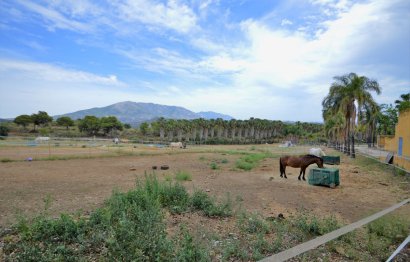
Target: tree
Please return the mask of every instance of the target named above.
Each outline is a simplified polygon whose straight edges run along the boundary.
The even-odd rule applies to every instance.
[[[10,131],[8,127],[4,125],[0,125],[0,136],[8,136],[9,131]]]
[[[334,77],[335,80],[330,87],[329,94],[324,99],[322,103],[324,110],[324,115],[329,117],[338,113],[338,112],[342,112],[345,118],[346,123],[345,124],[345,152],[349,155],[351,151],[351,157],[355,158],[354,143],[354,138],[356,122],[358,112],[362,110],[365,103],[375,102],[370,92],[374,91],[378,94],[381,94],[381,89],[377,81],[368,78],[364,76],[358,76],[355,72],[341,76]],[[350,145],[352,146],[350,151]]]
[[[161,117],[156,121],[158,125],[157,125],[159,129],[160,137],[160,139],[161,143],[164,139],[165,135],[166,121],[164,117]]]
[[[379,134],[384,135],[394,135],[395,131],[395,125],[397,124],[398,120],[398,110],[391,105],[383,104],[380,107],[381,109],[378,116],[378,121],[377,130]]]
[[[59,126],[65,126],[68,131],[69,127],[74,126],[74,122],[70,117],[65,116],[58,118],[56,121]]]
[[[143,136],[144,134],[144,136],[148,134],[149,128],[149,124],[146,122],[144,122],[140,124],[139,128],[142,134]]]
[[[78,126],[80,131],[82,132],[86,132],[89,136],[95,135],[97,134],[101,127],[101,124],[100,119],[94,116],[85,116],[84,119],[80,119],[78,122]]]
[[[100,120],[100,126],[103,131],[104,135],[111,133],[111,136],[114,136],[114,133],[118,130],[123,130],[123,126],[121,122],[114,116],[109,116],[107,117],[102,117]]]
[[[53,118],[50,116],[49,116],[47,112],[43,111],[40,111],[36,114],[32,114],[31,117],[33,119],[34,127],[34,131],[36,126],[43,125],[43,126],[51,122],[52,122]]]
[[[399,97],[401,97],[401,100],[396,100],[395,102],[396,106],[396,110],[397,108],[399,112],[402,112],[408,109],[410,109],[410,93],[406,93],[408,94],[403,94]]]
[[[31,123],[33,123],[33,120],[31,116],[29,115],[20,115],[16,117],[13,122],[17,124],[18,125],[23,126],[23,127],[25,130],[27,126]]]
[[[131,127],[132,126],[128,123],[126,123],[122,126],[126,129],[130,129]]]

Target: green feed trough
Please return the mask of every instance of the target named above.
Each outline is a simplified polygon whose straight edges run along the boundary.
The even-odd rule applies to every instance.
[[[324,164],[337,165],[341,164],[340,163],[340,156],[323,156],[322,159],[323,157]]]
[[[310,171],[308,179],[308,183],[311,185],[319,185],[328,186],[332,188],[336,187],[340,184],[339,173],[339,169],[333,168],[311,168]]]

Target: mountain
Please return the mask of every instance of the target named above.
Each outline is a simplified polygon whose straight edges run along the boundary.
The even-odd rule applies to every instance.
[[[171,106],[149,103],[141,103],[126,101],[104,107],[94,108],[78,111],[61,115],[54,116],[55,119],[62,116],[67,116],[73,119],[78,119],[83,118],[88,115],[92,115],[97,117],[114,116],[118,118],[121,122],[130,124],[136,126],[145,121],[152,121],[160,117],[175,119],[190,119],[203,118],[210,119],[209,116],[223,116],[232,118],[232,117],[212,112],[207,112],[203,116],[199,113],[196,113],[182,107],[175,106]]]
[[[0,123],[11,122],[14,120],[12,119],[4,119],[0,118]]]
[[[196,113],[202,118],[207,119],[213,119],[222,118],[224,120],[230,120],[234,118],[228,115],[218,113],[210,111],[205,111],[207,112],[200,112]]]

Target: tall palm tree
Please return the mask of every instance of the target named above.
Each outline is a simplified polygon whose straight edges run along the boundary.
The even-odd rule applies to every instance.
[[[406,93],[408,94],[403,94],[399,97],[401,97],[401,100],[395,100],[396,108],[399,112],[401,112],[409,108],[410,108],[410,93]]]
[[[374,102],[371,93],[373,91],[380,95],[381,89],[377,81],[368,78],[364,76],[358,76],[355,72],[341,76],[334,77],[335,80],[330,87],[329,94],[324,99],[322,103],[324,110],[327,114],[333,115],[339,112],[343,112],[346,121],[345,126],[346,131],[345,144],[345,152],[352,157],[355,158],[354,141],[355,128],[358,111],[361,111],[365,103],[370,101]],[[351,150],[349,149],[351,144]]]

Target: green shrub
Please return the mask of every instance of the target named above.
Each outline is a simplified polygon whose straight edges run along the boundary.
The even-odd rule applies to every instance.
[[[240,158],[236,163],[236,167],[243,170],[248,171],[252,169],[258,165],[260,161],[268,157],[271,157],[271,155],[266,153],[255,153],[253,154],[249,154],[245,156]]]
[[[216,170],[219,169],[219,165],[218,167],[217,163],[213,162],[210,164],[210,166],[212,170]]]
[[[192,196],[191,199],[191,206],[192,206],[194,210],[205,210],[209,208],[211,206],[215,204],[205,191],[195,191]]]
[[[180,239],[181,239],[178,244],[179,247],[175,257],[175,261],[181,261],[185,262],[196,261],[211,261],[211,258],[209,256],[209,251],[208,251],[200,246],[191,235],[186,228],[182,228],[181,230],[181,234]]]
[[[175,174],[175,179],[178,181],[191,181],[192,179],[192,175],[189,173],[185,171],[180,171]]]
[[[327,217],[323,218],[319,218],[314,215],[299,213],[294,219],[294,225],[299,229],[305,233],[317,236],[318,235],[322,235],[338,229],[340,226],[338,222],[334,216]]]

